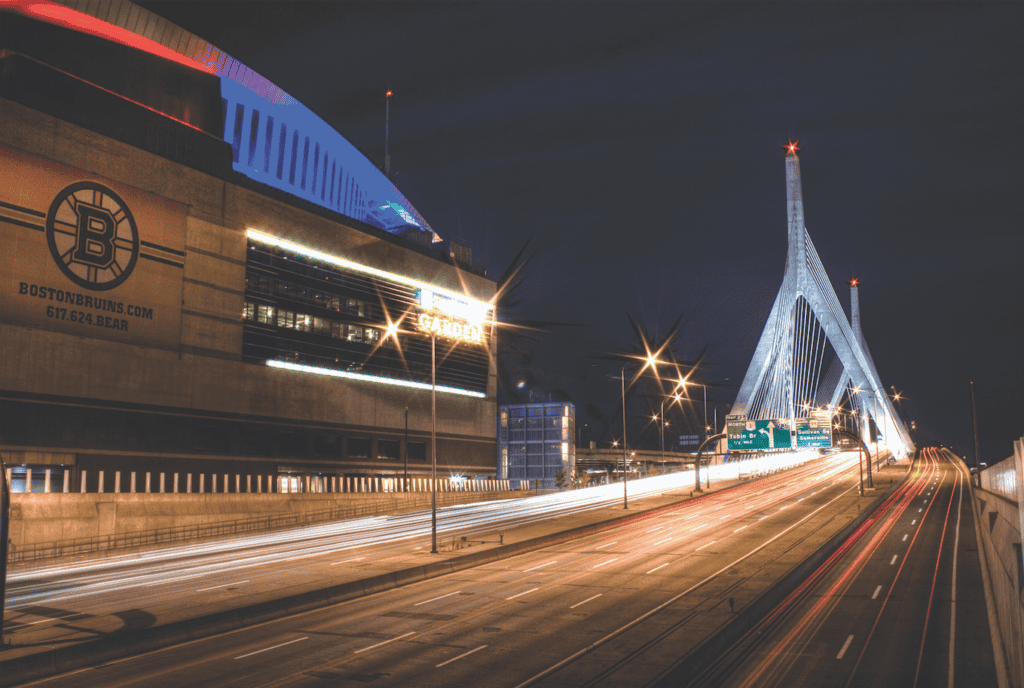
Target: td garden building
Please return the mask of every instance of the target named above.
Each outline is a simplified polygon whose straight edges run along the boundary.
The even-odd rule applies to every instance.
[[[112,491],[115,472],[271,475],[278,485],[322,485],[324,477],[424,477],[431,471],[432,379],[435,375],[438,476],[494,477],[496,396],[492,300],[497,286],[474,266],[469,250],[441,239],[386,176],[331,127],[282,90],[211,45],[129,2],[0,2],[0,448],[6,465],[40,480],[43,472],[78,489],[85,475],[88,491]]]

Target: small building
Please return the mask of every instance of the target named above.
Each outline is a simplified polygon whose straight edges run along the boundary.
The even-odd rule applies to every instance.
[[[501,479],[540,481],[540,487],[555,488],[559,469],[565,469],[567,478],[575,472],[575,406],[566,402],[513,404],[499,406],[497,476]]]

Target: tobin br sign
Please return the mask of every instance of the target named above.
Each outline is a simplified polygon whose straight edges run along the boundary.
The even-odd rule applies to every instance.
[[[185,207],[141,190],[9,148],[0,147],[0,178],[5,180],[0,192],[0,241],[5,248],[0,263],[0,321],[75,335],[174,349],[179,348],[184,259]]]
[[[726,416],[726,423],[728,447],[729,451],[740,450],[791,449],[791,436],[787,422],[783,420],[748,420],[746,416],[741,414]]]

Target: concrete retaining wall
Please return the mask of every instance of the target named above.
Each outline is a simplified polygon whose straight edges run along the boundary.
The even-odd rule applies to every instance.
[[[31,544],[132,533],[247,519],[278,514],[336,510],[354,516],[407,512],[431,508],[430,492],[402,493],[383,493],[263,494],[120,494],[100,493],[35,494],[25,493],[12,495],[10,536],[15,548]],[[488,491],[484,492],[437,492],[438,505],[443,506],[528,496],[533,493],[522,491]]]
[[[1000,661],[998,650],[1002,650],[1010,685],[1019,688],[1024,684],[1024,598],[1024,560],[1021,541],[1022,517],[1019,506],[1024,499],[1024,439],[1014,443],[1014,455],[987,470],[1003,476],[1010,469],[1015,475],[1015,481],[1000,480],[997,484],[1012,484],[1017,491],[1017,501],[1012,500],[998,493],[975,486],[972,491],[981,557],[997,621],[998,638],[994,638],[994,644],[998,644],[996,662]],[[990,487],[996,486],[982,475],[981,483]]]

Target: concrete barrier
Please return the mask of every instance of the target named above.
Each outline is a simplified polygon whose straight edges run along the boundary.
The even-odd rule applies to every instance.
[[[282,514],[309,514],[332,511],[339,518],[408,512],[430,508],[431,494],[421,492],[369,492],[365,493],[264,494],[85,493],[18,493],[12,495],[10,535],[13,553],[33,545],[80,539],[97,538],[229,522]],[[437,493],[439,507],[500,499],[520,498],[530,493],[506,490],[498,492],[471,491]]]
[[[987,602],[991,618],[996,619],[991,628],[997,672],[1001,672],[1000,683],[1018,688],[1024,684],[1024,602],[1021,595],[1024,590],[1024,556],[1022,552],[1022,524],[1024,518],[1019,505],[1024,502],[1024,439],[1014,442],[1014,454],[982,472],[978,480],[984,487],[973,485],[971,491]]]

